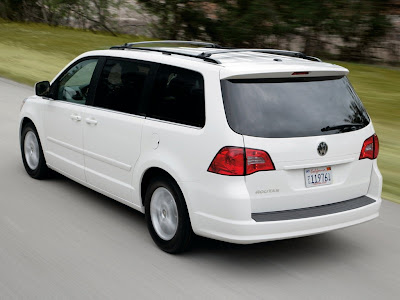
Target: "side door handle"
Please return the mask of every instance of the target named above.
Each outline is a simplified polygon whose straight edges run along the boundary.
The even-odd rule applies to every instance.
[[[98,121],[92,118],[86,118],[85,120],[87,124],[92,125],[97,125],[98,122],[96,122]]]
[[[71,116],[70,114],[70,118],[73,120],[78,122],[81,121],[82,118],[80,118],[82,117],[76,114],[72,114]]]

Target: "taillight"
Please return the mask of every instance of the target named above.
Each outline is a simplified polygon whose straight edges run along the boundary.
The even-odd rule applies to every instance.
[[[225,175],[244,175],[244,149],[236,147],[223,147],[218,153],[210,165],[208,169],[209,172]]]
[[[376,159],[378,155],[379,151],[379,142],[378,138],[376,134],[373,135],[364,141],[361,151],[359,159],[366,159],[364,158],[372,159]]]
[[[375,133],[374,135],[374,158],[376,159],[378,157],[379,151],[379,140],[377,135]]]
[[[248,175],[259,171],[263,171],[274,170],[275,168],[273,163],[268,153],[264,151],[260,150],[252,149],[246,149],[246,175]]]
[[[248,175],[260,171],[275,170],[274,165],[270,157],[267,152],[261,150],[253,149],[248,149],[237,147],[223,147],[217,154],[209,166],[208,171],[211,172],[223,175],[232,175],[239,176]]]

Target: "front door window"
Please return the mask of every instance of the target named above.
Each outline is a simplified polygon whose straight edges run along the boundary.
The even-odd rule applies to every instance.
[[[98,59],[90,59],[79,62],[71,68],[59,79],[57,92],[56,97],[57,100],[62,100],[74,103],[85,104],[89,93],[90,85],[91,80],[97,63]]]

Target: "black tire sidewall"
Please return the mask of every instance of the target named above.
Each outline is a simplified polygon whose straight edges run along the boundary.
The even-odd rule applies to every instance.
[[[23,163],[26,171],[32,178],[39,179],[44,178],[47,174],[47,167],[42,148],[38,133],[36,129],[32,123],[28,123],[30,124],[25,125],[21,133],[21,141],[20,146]],[[36,169],[31,169],[27,163],[25,155],[24,146],[26,134],[30,131],[34,133],[37,139],[39,147],[39,161],[38,165]]]
[[[174,181],[168,178],[160,177],[156,177],[148,186],[145,197],[145,216],[148,229],[153,240],[159,248],[168,253],[179,253],[188,249],[192,238],[192,229],[186,204],[182,192]],[[167,241],[160,238],[155,230],[151,219],[150,210],[150,206],[151,198],[155,190],[160,187],[164,187],[171,193],[174,198],[178,212],[178,227],[176,233],[172,239]]]

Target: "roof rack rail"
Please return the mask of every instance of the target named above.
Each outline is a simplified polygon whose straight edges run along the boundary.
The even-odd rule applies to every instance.
[[[148,41],[138,42],[128,43],[124,44],[127,46],[134,47],[138,46],[141,47],[146,46],[147,47],[150,45],[160,45],[164,46],[173,45],[189,45],[208,48],[223,48],[217,44],[213,43],[206,42],[192,41],[169,40],[159,40],[157,41]]]
[[[219,54],[237,52],[256,52],[260,53],[273,54],[285,56],[300,58],[313,61],[322,62],[319,58],[311,56],[308,56],[301,52],[284,50],[270,49],[249,49],[243,48],[237,49],[233,48],[222,48],[222,49],[218,51],[208,52],[204,52],[199,55],[199,57],[204,57],[209,58],[213,55],[215,54]]]
[[[211,58],[212,55],[219,54],[237,52],[254,52],[286,56],[300,58],[312,61],[321,62],[320,58],[305,55],[305,54],[301,52],[284,50],[270,49],[259,49],[237,48],[228,48],[222,47],[217,44],[205,42],[190,41],[168,40],[163,40],[159,41],[151,41],[128,43],[123,44],[125,45],[114,46],[109,49],[118,49],[123,50],[127,49],[149,51],[159,52],[168,55],[173,55],[171,54],[201,59],[205,61],[217,64],[222,64],[218,59]],[[189,45],[206,48],[213,48],[213,52],[209,51],[203,52],[199,54],[192,54],[183,52],[173,51],[165,49],[156,48],[153,46],[167,46],[170,45]]]
[[[197,58],[201,59],[205,61],[218,64],[222,63],[216,59],[213,59],[202,55],[186,53],[151,47],[142,47],[142,46],[162,44],[163,45],[190,45],[207,48],[223,48],[216,44],[212,43],[191,41],[184,41],[166,40],[164,41],[154,41],[144,42],[126,43],[123,45],[117,46],[113,46],[109,49],[117,49],[121,50],[130,49],[138,50],[159,52],[168,55],[174,54],[188,57]]]

